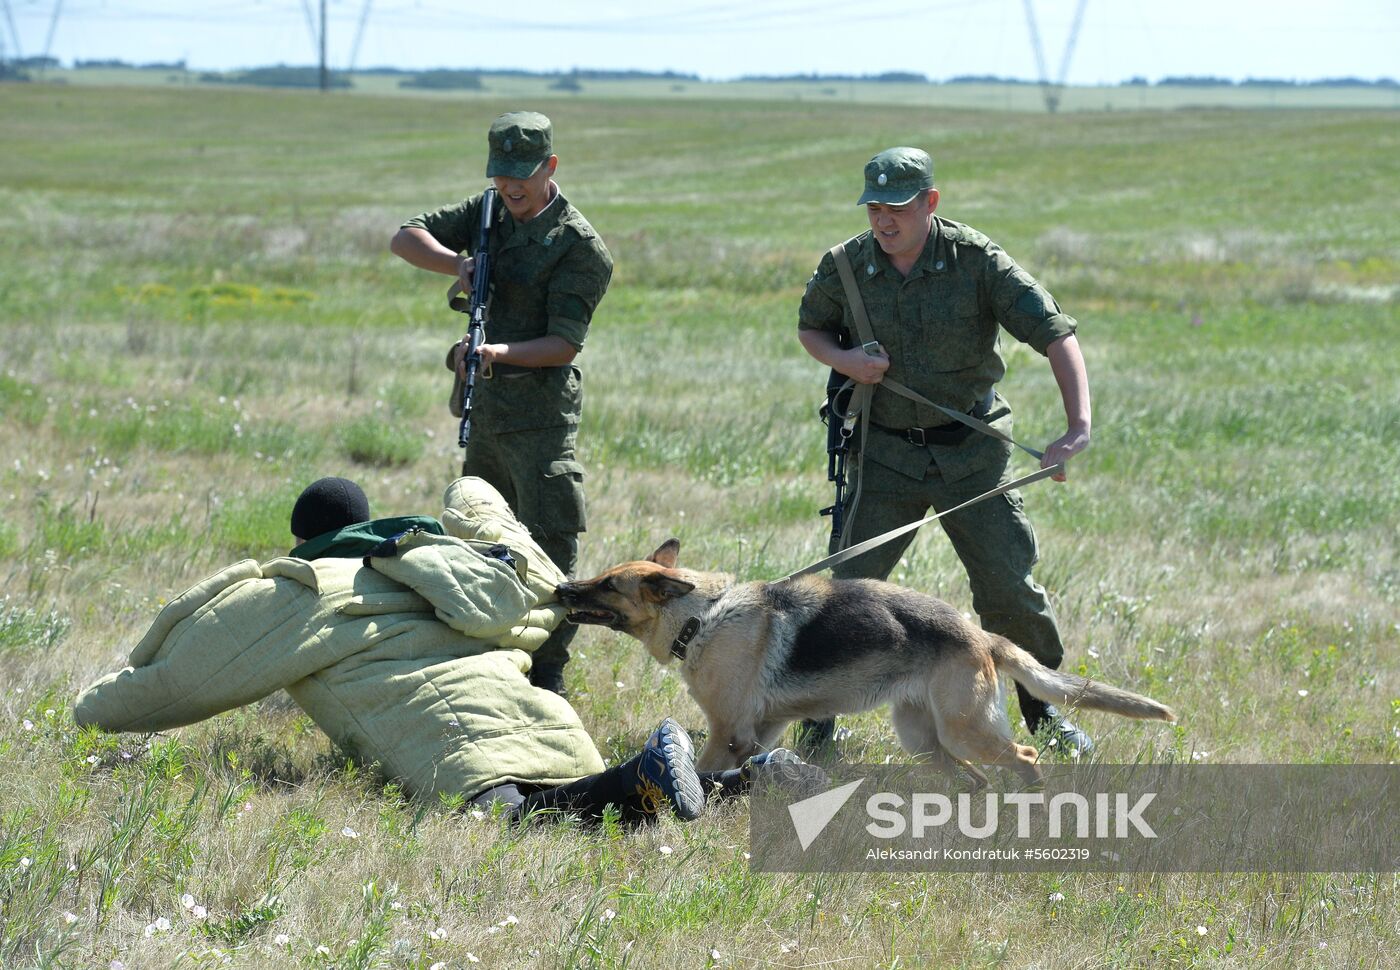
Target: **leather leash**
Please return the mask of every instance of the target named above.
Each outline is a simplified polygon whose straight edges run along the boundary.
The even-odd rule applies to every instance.
[[[1000,485],[971,499],[943,512],[937,513],[851,546],[776,581],[784,582],[831,567],[879,546],[897,537],[943,517],[993,497],[1001,495],[1012,490],[1044,479],[1063,470],[1062,463],[1046,468],[1040,469],[1029,475]]]

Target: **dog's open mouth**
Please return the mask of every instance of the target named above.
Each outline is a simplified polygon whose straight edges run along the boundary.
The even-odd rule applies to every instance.
[[[566,621],[575,624],[583,624],[613,626],[619,617],[616,613],[604,610],[569,609],[566,613]]]

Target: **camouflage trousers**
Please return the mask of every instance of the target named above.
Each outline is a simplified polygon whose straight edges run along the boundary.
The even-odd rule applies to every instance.
[[[967,573],[975,610],[983,628],[1009,638],[1049,667],[1058,668],[1063,658],[1063,647],[1054,614],[1043,589],[1030,575],[1038,559],[1037,542],[1018,491],[1013,490],[939,520]],[[992,438],[975,443],[974,447],[1001,450],[1002,459],[953,482],[945,482],[936,464],[930,464],[921,481],[866,458],[862,467],[859,499],[850,525],[848,543],[852,545],[927,516],[929,508],[942,512],[991,489],[1014,476],[1008,474],[1010,449]],[[835,567],[832,574],[838,578],[887,578],[917,533],[909,533]]]
[[[537,543],[561,571],[572,577],[576,565],[579,547],[578,534],[586,529],[583,469],[575,454],[577,425],[492,434],[481,428],[473,430],[462,464],[462,474],[482,478],[498,490]],[[533,655],[536,666],[562,665],[568,662],[568,648],[578,628],[573,624],[563,623]]]

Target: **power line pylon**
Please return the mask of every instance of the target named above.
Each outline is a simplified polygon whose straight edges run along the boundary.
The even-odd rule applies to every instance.
[[[1058,77],[1054,84],[1050,81],[1033,7],[1033,0],[1023,0],[1032,45],[1040,75],[1040,85],[1048,113],[1056,113],[1066,83],[1069,66],[1082,22],[1087,0],[1078,0],[1060,66]]]

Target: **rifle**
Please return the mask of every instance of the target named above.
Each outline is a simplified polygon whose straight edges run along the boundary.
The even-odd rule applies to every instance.
[[[822,516],[831,515],[831,541],[833,550],[843,533],[844,515],[847,503],[847,465],[855,422],[847,413],[850,406],[853,389],[844,375],[833,369],[829,373],[826,390],[826,401],[819,410],[819,416],[827,428],[828,480],[835,485],[834,504],[819,511]],[[848,345],[848,336],[843,332],[838,335],[838,344],[843,347]]]
[[[844,520],[848,504],[848,461],[859,417],[859,405],[852,411],[856,385],[833,367],[828,374],[826,403],[819,409],[819,416],[827,428],[828,480],[835,485],[834,504],[819,511],[822,516],[830,515],[832,520],[831,535],[831,548],[835,551],[844,530]],[[878,342],[872,341],[861,346],[867,354],[877,355],[882,351]],[[849,345],[849,335],[842,331],[837,337],[838,345],[844,348]]]
[[[485,326],[490,283],[489,235],[496,193],[495,188],[486,188],[482,198],[482,215],[479,243],[473,255],[474,262],[472,288],[469,301],[463,299],[460,292],[448,298],[451,309],[470,314],[470,321],[466,338],[467,347],[464,359],[466,374],[462,383],[461,406],[461,419],[458,443],[461,448],[467,447],[471,431],[471,418],[477,374],[481,366],[481,347],[485,340]]]

